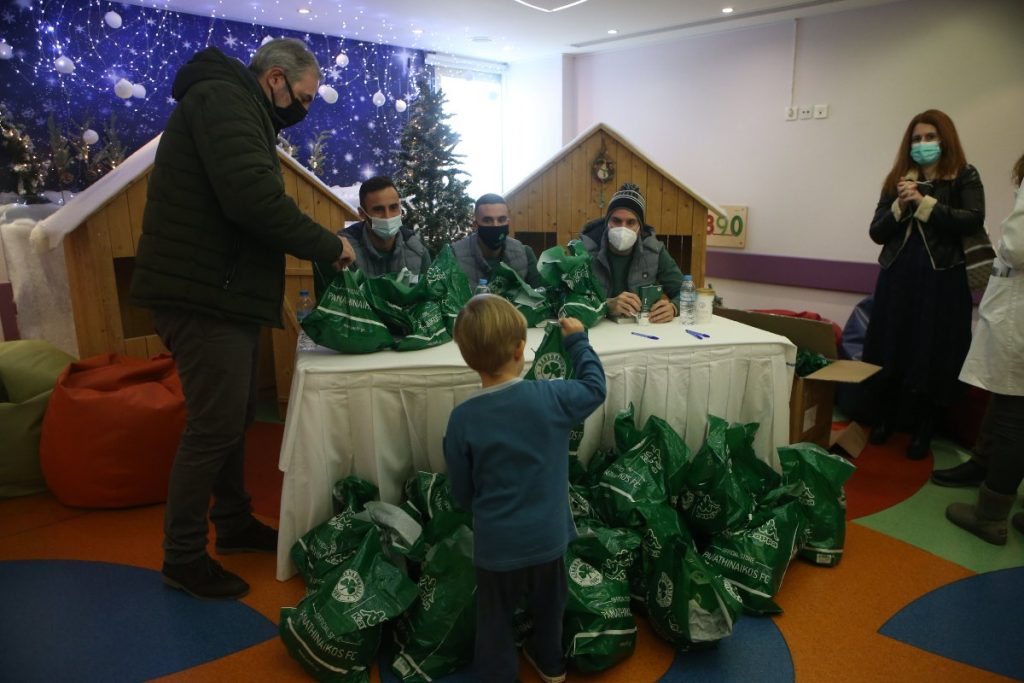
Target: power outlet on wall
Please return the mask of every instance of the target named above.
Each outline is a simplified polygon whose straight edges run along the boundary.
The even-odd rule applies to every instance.
[[[823,119],[828,118],[830,111],[828,104],[818,104],[814,106],[813,113],[813,118],[818,119]]]
[[[798,107],[794,106],[790,106],[785,109],[785,119],[788,121],[796,121],[798,118]]]
[[[800,119],[811,119],[813,116],[813,107],[809,105],[800,105],[798,114]]]

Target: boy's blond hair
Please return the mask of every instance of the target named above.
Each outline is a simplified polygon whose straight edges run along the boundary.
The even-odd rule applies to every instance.
[[[526,340],[526,319],[513,305],[499,295],[481,294],[472,297],[459,314],[455,323],[453,336],[463,358],[469,367],[480,373],[495,374],[513,358],[520,341]]]

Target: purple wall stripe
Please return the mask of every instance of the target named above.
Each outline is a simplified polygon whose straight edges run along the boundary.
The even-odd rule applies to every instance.
[[[769,284],[867,294],[873,293],[880,267],[877,263],[838,261],[757,254],[720,250],[707,250],[706,269],[708,279],[716,277]]]
[[[18,330],[17,323],[16,307],[13,294],[13,285],[9,282],[4,283],[0,283],[0,327],[3,331],[3,338],[8,341],[20,339],[20,334]]]

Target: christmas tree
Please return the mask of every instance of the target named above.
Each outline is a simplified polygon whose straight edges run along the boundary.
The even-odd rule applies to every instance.
[[[36,152],[32,140],[23,127],[14,121],[10,111],[4,106],[0,104],[0,168],[6,169],[0,176],[0,191],[13,191],[25,197],[30,202],[37,200],[37,193],[42,191],[43,178],[48,169]]]
[[[400,193],[407,201],[407,208],[403,224],[418,229],[421,237],[432,253],[468,234],[473,216],[473,201],[465,191],[470,181],[459,178],[468,175],[457,167],[460,156],[453,151],[461,138],[444,122],[451,117],[443,111],[444,95],[442,91],[432,91],[424,79],[417,83],[419,96],[410,106],[410,119],[403,131],[395,162],[396,172],[393,178]]]

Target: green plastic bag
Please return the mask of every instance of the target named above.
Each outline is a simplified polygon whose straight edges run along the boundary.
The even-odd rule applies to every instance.
[[[579,671],[590,672],[606,670],[630,656],[635,649],[636,637],[636,621],[631,611],[628,572],[635,559],[635,551],[640,545],[640,536],[631,530],[608,528],[592,520],[581,529],[579,537],[570,543],[565,557],[569,595],[564,617],[563,642],[568,659]]]
[[[391,664],[392,671],[406,683],[422,683],[443,677],[467,666],[473,660],[476,617],[475,595],[476,589],[472,531],[467,526],[460,526],[446,538],[432,546],[425,558],[417,587],[418,599],[410,610],[396,621],[394,635],[396,653]]]
[[[728,427],[725,434],[725,440],[734,473],[757,504],[771,491],[782,483],[782,476],[764,461],[758,458],[753,448],[753,442],[759,427],[758,423],[745,424],[735,423]]]
[[[449,335],[453,334],[455,320],[461,310],[473,295],[466,275],[459,265],[450,245],[444,245],[426,272],[425,280],[430,300],[438,303],[444,323]]]
[[[356,552],[367,534],[375,531],[374,524],[368,520],[358,518],[353,510],[347,510],[337,514],[329,520],[315,527],[297,540],[290,549],[290,556],[298,572],[304,580],[308,595],[321,588],[327,576],[338,566],[349,560]]]
[[[571,358],[564,349],[561,326],[558,322],[552,321],[547,323],[544,337],[535,352],[534,361],[523,379],[534,380],[574,379],[575,373]],[[569,455],[576,456],[584,434],[584,422],[572,427],[570,432]]]
[[[573,317],[578,319],[588,328],[597,324],[607,314],[607,303],[604,289],[593,273],[591,257],[579,241],[571,241],[566,249],[558,246],[545,250],[538,259],[538,271],[548,287],[549,295],[558,303],[557,308],[559,317]]]
[[[718,572],[701,558],[685,528],[680,526],[677,513],[666,505],[643,507],[645,529],[642,546],[645,604],[650,623],[657,634],[675,647],[686,649],[698,644],[714,642],[730,635],[742,611],[742,605],[734,590],[729,587]]]
[[[364,538],[358,550],[349,560],[332,570],[319,590],[307,596],[294,608],[281,608],[279,633],[289,654],[319,681],[366,682],[379,646],[383,623],[407,610],[416,596],[416,587],[403,572],[385,557],[378,534],[369,532]]]
[[[727,423],[720,418],[709,414],[705,442],[694,457],[684,479],[683,492],[679,499],[679,508],[689,529],[696,534],[717,534],[726,530],[745,527],[749,522],[754,509],[754,499],[732,470],[726,439]]]
[[[335,351],[354,354],[374,352],[391,346],[394,340],[386,325],[370,306],[360,286],[362,278],[361,273],[345,268],[334,278],[318,302],[317,306],[301,323],[302,328],[315,343]]]
[[[843,485],[856,469],[852,463],[839,456],[829,453],[816,444],[801,443],[777,449],[783,469],[783,480],[786,487],[793,490],[797,500],[803,506],[808,532],[802,542],[798,553],[801,558],[822,566],[835,566],[841,560],[845,541],[846,503]]]
[[[504,263],[500,263],[492,270],[488,285],[491,293],[501,296],[513,304],[524,316],[529,327],[543,326],[546,321],[555,315],[548,299],[544,288],[535,289],[526,283],[513,268]]]
[[[749,527],[725,532],[714,536],[702,555],[709,565],[715,566],[740,595],[745,609],[754,614],[776,614],[782,611],[771,599],[779,590],[790,561],[795,554],[803,529],[804,517],[798,501],[790,501],[773,508],[759,510]]]
[[[615,444],[619,452],[626,452],[632,448],[642,437],[641,431],[636,427],[634,403],[630,402],[627,408],[621,411],[616,416],[613,424]]]
[[[379,498],[378,487],[371,482],[352,475],[337,481],[332,489],[332,506],[335,514],[347,511],[352,512],[358,512],[364,509],[365,503]]]
[[[638,506],[656,504],[670,504],[681,489],[691,456],[689,449],[675,431],[661,418],[651,415],[640,432],[640,440],[605,470],[595,496],[595,503],[602,518],[609,524],[616,527],[637,527],[642,525],[642,520],[637,515]]]
[[[432,347],[451,341],[441,305],[435,298],[426,278],[422,278],[410,285],[404,271],[398,274],[389,274],[367,279],[363,284],[363,290],[370,305],[387,324],[389,329],[397,339],[394,344],[395,351],[406,351]]]

